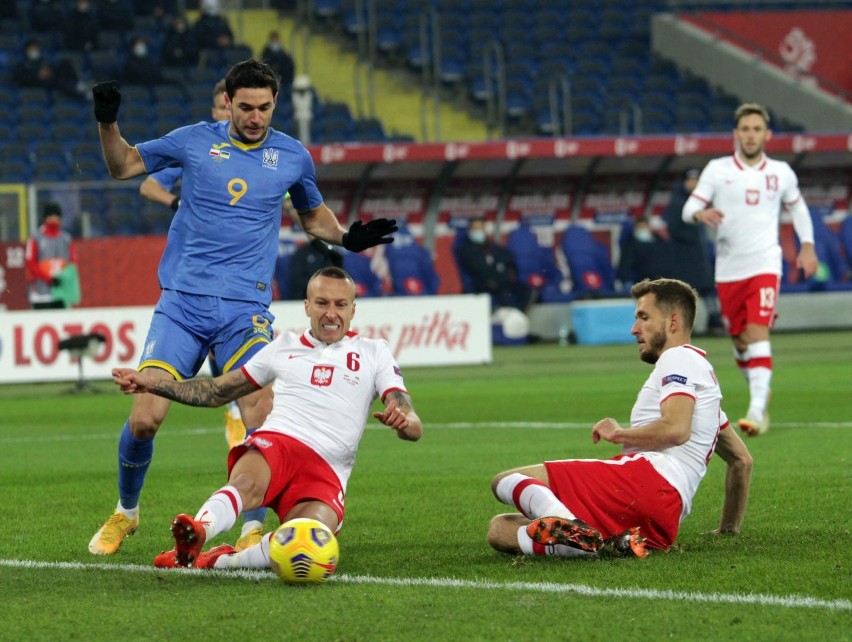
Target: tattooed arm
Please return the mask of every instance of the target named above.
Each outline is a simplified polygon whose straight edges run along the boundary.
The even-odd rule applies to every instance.
[[[421,420],[413,408],[411,397],[406,393],[400,390],[392,390],[384,397],[385,408],[384,412],[374,412],[373,417],[396,431],[400,439],[416,441],[421,438],[423,430]]]
[[[114,381],[125,394],[151,393],[184,404],[194,406],[216,407],[257,390],[255,386],[245,375],[240,368],[214,378],[198,378],[180,382],[167,378],[160,377],[148,370],[139,371],[123,368],[113,368],[112,373]]]

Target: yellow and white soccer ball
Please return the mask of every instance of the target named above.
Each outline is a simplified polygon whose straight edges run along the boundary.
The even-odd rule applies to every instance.
[[[296,518],[288,521],[280,525],[273,534],[270,543],[270,557],[272,570],[285,582],[290,584],[321,583],[334,573],[339,559],[339,545],[334,533],[326,526],[317,520],[306,518]]]

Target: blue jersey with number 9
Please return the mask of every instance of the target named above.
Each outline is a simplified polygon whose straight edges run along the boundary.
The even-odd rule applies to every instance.
[[[276,260],[283,199],[288,190],[296,210],[314,209],[323,202],[316,184],[314,162],[301,142],[271,128],[262,142],[246,144],[230,136],[230,121],[214,123],[201,123],[177,129],[162,137],[136,146],[147,172],[152,173],[167,167],[182,167],[183,173],[180,206],[170,227],[166,247],[158,269],[160,288],[246,301],[257,301],[267,305],[271,302],[271,282]]]

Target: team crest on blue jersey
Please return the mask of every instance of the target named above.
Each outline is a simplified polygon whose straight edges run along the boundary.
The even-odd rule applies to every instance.
[[[676,374],[672,374],[664,377],[663,376],[662,383],[663,386],[667,385],[671,383],[677,383],[683,385],[687,384],[687,377],[680,375]]]
[[[279,151],[275,149],[262,149],[262,163],[264,167],[272,168],[277,169],[278,162],[279,156]]]

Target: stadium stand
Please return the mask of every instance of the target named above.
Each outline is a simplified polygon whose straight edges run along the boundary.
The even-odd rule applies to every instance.
[[[421,19],[436,9],[438,32],[427,23],[426,36],[431,40],[440,32],[444,96],[481,114],[489,95],[482,61],[492,43],[500,45],[508,94],[505,106],[511,135],[534,137],[551,136],[563,126],[551,108],[551,89],[559,109],[570,109],[571,133],[580,136],[617,136],[623,133],[657,134],[731,132],[731,114],[741,98],[725,93],[651,53],[649,23],[654,12],[669,9],[671,3],[660,0],[638,3],[615,0],[527,0],[519,3],[506,0],[377,0],[379,63],[412,72],[417,79],[431,59],[430,50],[420,51]],[[487,178],[449,177],[447,186],[435,180],[444,164],[415,166],[398,177],[387,179],[384,155],[361,166],[334,167],[319,180],[327,201],[346,217],[365,216],[378,193],[385,201],[385,214],[406,218],[417,242],[425,244],[440,274],[440,293],[464,292],[464,276],[457,274],[451,255],[454,239],[464,234],[465,219],[475,213],[484,214],[507,244],[525,247],[517,262],[529,279],[544,278],[540,301],[611,294],[610,270],[617,257],[619,231],[638,215],[660,212],[676,171],[663,157],[633,163],[610,151],[593,160],[560,164],[554,172],[530,170],[514,184],[509,172],[516,158],[511,156]],[[54,92],[22,90],[12,85],[7,63],[0,66],[0,104],[10,110],[25,102],[31,108],[16,126],[0,126],[0,170],[4,182],[107,179],[97,142],[91,140],[91,103],[57,96]],[[224,73],[224,68],[202,65],[184,74],[183,82],[138,88],[125,86],[121,115],[122,133],[133,143],[161,134],[171,128],[209,118],[210,88]],[[133,198],[81,189],[78,209],[87,214],[88,235],[165,234],[172,212],[141,204],[132,185],[123,185]],[[319,101],[312,131],[313,143],[392,142],[379,118],[355,118],[346,103]],[[846,246],[826,240],[818,250],[832,277],[819,285],[798,282],[787,263],[785,288],[825,289],[849,282],[849,269],[836,261],[852,258],[852,222],[839,213],[848,211],[849,173],[835,180],[846,192],[823,218],[830,233],[846,240]],[[161,42],[161,24],[151,16],[137,19],[125,35],[102,37],[99,50],[77,54],[75,63],[88,83],[114,76],[129,37],[142,32],[155,49]],[[364,16],[356,17],[354,0],[315,0],[315,16],[323,25],[336,26],[351,46],[363,32]],[[11,63],[19,55],[27,19],[0,21],[0,62]],[[583,290],[587,268],[570,262],[586,253],[606,257],[606,265],[595,265],[598,290]],[[272,126],[295,134],[292,100],[282,91]],[[397,286],[390,248],[373,259],[373,268],[385,261],[384,290]],[[592,231],[581,253],[568,248],[577,229]],[[41,35],[52,56],[67,55],[57,38],[48,33]],[[543,267],[534,265],[531,242],[543,249]],[[776,130],[799,131],[798,125],[775,118]],[[734,3],[691,3],[706,8],[730,8]],[[570,273],[575,290],[562,292]],[[562,158],[548,157],[546,164],[562,163]],[[526,198],[536,205],[515,205]],[[799,157],[788,152],[790,163]]]

